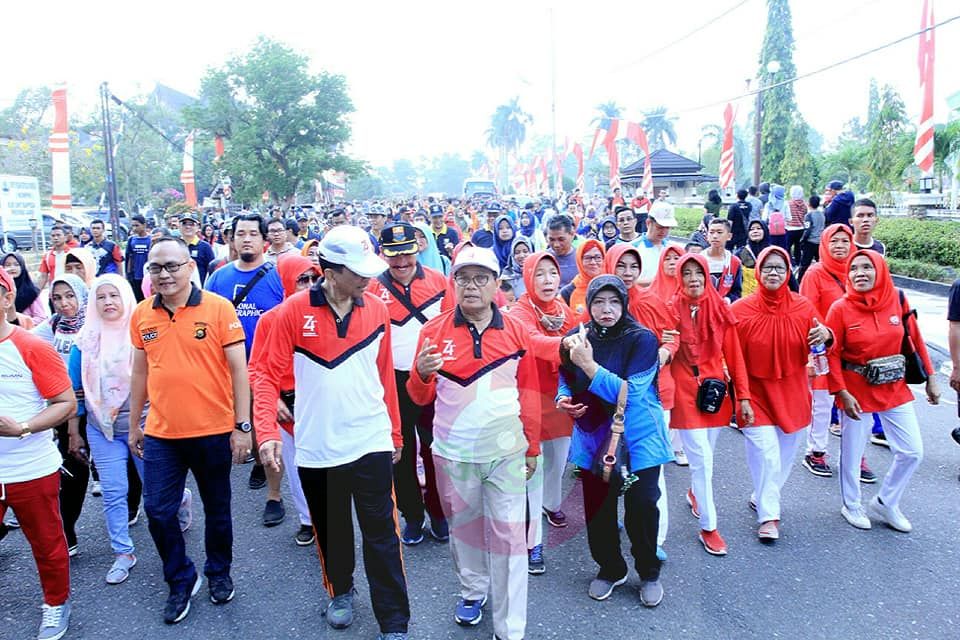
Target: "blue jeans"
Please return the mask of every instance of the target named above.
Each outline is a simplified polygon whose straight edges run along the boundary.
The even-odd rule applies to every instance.
[[[146,436],[144,440],[144,504],[149,524],[149,529],[163,564],[164,577],[172,593],[187,591],[192,585],[197,573],[195,565],[186,554],[185,545],[178,518],[178,514],[188,470],[193,473],[204,508],[205,520],[205,542],[206,560],[203,573],[209,578],[229,575],[232,558],[231,484],[230,479],[232,460],[228,434],[178,439],[163,439]]]
[[[113,441],[108,441],[100,429],[95,425],[88,423],[87,438],[91,453],[96,462],[100,477],[104,515],[112,549],[115,554],[133,554],[134,545],[129,533],[128,522],[129,518],[127,498],[128,494],[127,460],[131,456],[127,443],[127,432],[114,433]],[[138,456],[132,456],[138,473],[143,478],[143,462]]]

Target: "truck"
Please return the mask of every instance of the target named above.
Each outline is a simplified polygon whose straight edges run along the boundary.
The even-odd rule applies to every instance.
[[[498,192],[494,181],[486,178],[476,177],[472,177],[464,180],[463,187],[463,197],[465,200],[480,199],[494,199],[498,197]]]

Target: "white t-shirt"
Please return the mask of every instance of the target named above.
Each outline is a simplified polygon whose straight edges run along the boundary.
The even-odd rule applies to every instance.
[[[65,364],[51,345],[17,326],[8,337],[0,342],[0,415],[9,416],[19,423],[26,422],[42,411],[46,405],[46,400],[72,388]],[[45,430],[21,439],[14,437],[0,437],[0,483],[6,484],[38,479],[56,472],[62,464],[62,457],[54,442],[52,430]]]

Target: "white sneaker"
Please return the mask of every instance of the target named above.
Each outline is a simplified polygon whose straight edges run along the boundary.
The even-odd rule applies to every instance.
[[[182,532],[186,532],[190,527],[192,523],[192,492],[189,488],[185,488],[177,515],[181,531]]]
[[[862,507],[851,510],[844,506],[841,509],[841,515],[846,519],[848,523],[857,528],[867,530],[871,529],[871,522],[864,511]]]
[[[684,467],[689,466],[688,459],[684,451],[682,449],[674,451],[675,460],[675,464],[679,466]]]
[[[91,492],[92,496],[97,497],[102,497],[102,487],[100,482],[94,479],[91,483]]]
[[[877,495],[868,503],[868,510],[871,516],[898,531],[908,533],[912,531],[912,524],[896,506],[885,505],[881,503]]]
[[[64,636],[68,629],[71,608],[69,600],[62,605],[56,606],[42,605],[42,620],[37,637],[38,640],[58,640]]]

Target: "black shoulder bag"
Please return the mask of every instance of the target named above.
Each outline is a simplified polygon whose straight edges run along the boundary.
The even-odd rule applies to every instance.
[[[274,264],[270,262],[265,262],[248,282],[233,298],[232,303],[235,308],[239,306],[252,290],[255,285],[269,272],[274,268]]]
[[[905,372],[904,379],[907,384],[917,384],[926,383],[929,377],[919,353],[916,350],[909,332],[908,321],[912,315],[916,320],[917,313],[915,309],[907,313],[903,313],[905,297],[902,291],[898,289],[904,335],[902,340],[901,349],[901,353],[905,359]]]

